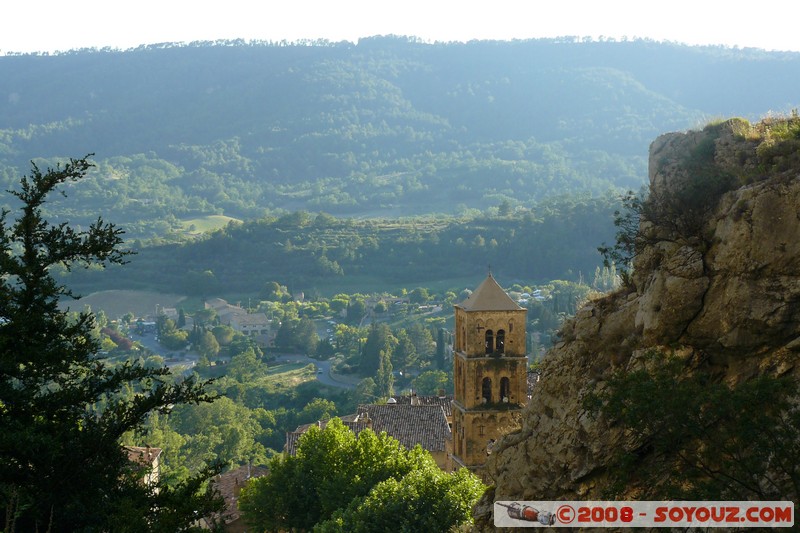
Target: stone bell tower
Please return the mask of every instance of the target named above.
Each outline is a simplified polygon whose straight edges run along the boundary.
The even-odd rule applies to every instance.
[[[454,379],[455,391],[453,403],[453,466],[457,468],[463,466],[468,467],[479,475],[495,440],[514,426],[527,397],[526,310],[513,301],[490,274],[470,297],[455,306],[454,353]]]

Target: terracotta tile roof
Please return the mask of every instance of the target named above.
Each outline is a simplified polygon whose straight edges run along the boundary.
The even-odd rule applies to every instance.
[[[452,405],[453,395],[444,395],[440,396],[434,395],[402,395],[398,396],[394,396],[396,403],[400,405],[407,405],[412,404],[412,398],[419,402],[418,405],[436,405],[441,406],[445,413],[445,416],[449,418],[452,416]]]
[[[240,514],[238,508],[238,498],[240,490],[249,479],[263,476],[268,473],[268,469],[261,467],[244,465],[216,476],[213,480],[213,485],[217,489],[224,500],[224,507],[220,515],[214,518],[222,519],[223,523],[228,524],[240,518]]]
[[[519,310],[523,309],[500,287],[490,273],[485,280],[481,283],[469,297],[458,305],[460,307],[468,311],[500,311]]]
[[[409,449],[419,444],[425,449],[431,452],[445,451],[451,431],[448,424],[444,406],[449,409],[451,397],[437,397],[431,396],[419,398],[430,398],[430,404],[412,405],[409,398],[406,403],[369,404],[359,406],[357,414],[342,417],[343,424],[357,434],[369,427],[376,433],[385,432]],[[287,432],[285,450],[290,455],[296,455],[299,439],[311,426],[316,425],[324,429],[325,421],[299,426],[292,432]]]
[[[365,416],[369,419],[372,428],[376,433],[385,432],[396,439],[407,448],[412,448],[419,443],[423,448],[431,452],[444,451],[446,442],[450,437],[450,430],[443,408],[439,405],[416,405],[395,403],[393,404],[372,404],[359,406],[359,419],[363,420]]]
[[[297,431],[286,433],[286,440],[284,450],[288,455],[292,456],[296,456],[298,445],[299,437],[307,430]]]
[[[128,455],[128,460],[148,467],[151,467],[158,458],[162,452],[161,448],[130,446],[123,446]]]
[[[252,314],[237,314],[231,317],[231,321],[241,326],[266,326],[270,325],[270,321],[264,313],[254,313]]]

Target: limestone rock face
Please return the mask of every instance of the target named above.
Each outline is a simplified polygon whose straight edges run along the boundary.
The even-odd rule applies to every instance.
[[[635,260],[631,286],[587,304],[562,328],[562,339],[543,360],[542,376],[523,415],[522,428],[498,441],[486,466],[495,483],[474,509],[477,530],[493,531],[492,502],[499,500],[579,500],[602,499],[599,489],[606,476],[604,466],[627,437],[619,427],[607,427],[602,418],[592,419],[582,407],[582,398],[618,370],[638,368],[647,349],[663,348],[687,358],[699,355],[710,362],[724,382],[737,383],[764,372],[800,376],[800,170],[765,171],[754,179],[743,179],[758,173],[760,166],[755,142],[737,135],[735,120],[704,131],[663,135],[652,143],[650,153],[650,194],[673,195],[697,178],[683,162],[700,148],[711,149],[713,170],[732,176],[737,184],[705,213],[696,235],[677,235],[669,220],[641,227],[649,240]],[[738,182],[754,182],[739,188]]]

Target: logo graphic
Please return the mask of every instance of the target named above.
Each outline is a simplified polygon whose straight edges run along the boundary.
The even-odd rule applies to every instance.
[[[517,520],[521,520],[529,522],[537,522],[543,525],[552,525],[555,523],[556,517],[553,513],[546,511],[541,511],[531,506],[519,504],[521,503],[515,502],[508,505],[498,502],[496,504],[507,509],[508,516],[513,519]]]

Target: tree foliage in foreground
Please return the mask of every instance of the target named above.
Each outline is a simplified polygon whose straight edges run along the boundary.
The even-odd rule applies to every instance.
[[[337,418],[333,418],[324,429],[313,427],[301,437],[296,457],[275,457],[269,465],[270,475],[252,480],[243,490],[239,502],[245,520],[257,531],[299,530],[346,531],[386,531],[386,524],[395,523],[391,514],[402,509],[403,531],[445,531],[470,519],[469,511],[485,488],[475,476],[466,471],[450,474],[441,471],[430,454],[418,446],[411,450],[404,449],[397,441],[384,433],[377,435],[370,430],[363,430],[357,437]],[[392,526],[387,530],[399,530]]]
[[[608,489],[610,497],[622,495],[633,486],[642,486],[641,499],[698,500],[796,500],[800,490],[800,414],[796,381],[790,377],[760,376],[734,386],[714,380],[702,370],[689,375],[682,361],[651,352],[647,370],[639,370],[614,376],[603,391],[589,396],[585,405],[594,412],[602,414],[612,423],[621,423],[634,438],[633,445],[620,450],[609,470],[615,474]]]
[[[22,178],[18,190],[9,191],[21,204],[19,218],[10,221],[8,210],[0,214],[0,458],[0,501],[5,517],[4,531],[176,531],[189,529],[197,511],[205,512],[215,501],[202,487],[202,475],[174,488],[157,491],[141,482],[143,470],[130,463],[119,442],[124,433],[140,428],[150,412],[167,410],[174,404],[211,401],[202,384],[191,379],[171,385],[168,368],[148,368],[135,361],[112,367],[96,356],[100,343],[92,334],[95,319],[89,312],[69,313],[58,308],[59,299],[71,295],[69,290],[55,281],[50,272],[55,265],[63,268],[125,262],[126,252],[120,250],[122,231],[99,219],[85,231],[77,231],[65,223],[54,225],[43,219],[41,209],[48,196],[63,185],[81,179],[92,165],[85,157],[43,172],[34,165],[31,176]],[[123,394],[129,386],[136,394]]]
[[[477,477],[465,469],[449,474],[433,465],[421,470],[416,470],[399,479],[390,478],[376,485],[365,498],[356,498],[344,509],[337,511],[331,519],[318,525],[314,530],[322,533],[363,533],[393,531],[398,532],[448,532],[455,526],[469,522],[472,508],[486,488]]]

